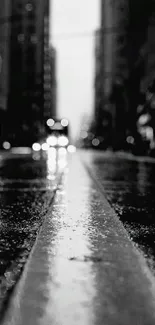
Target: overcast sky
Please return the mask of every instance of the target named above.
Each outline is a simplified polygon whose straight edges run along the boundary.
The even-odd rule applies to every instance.
[[[91,114],[93,107],[93,84],[94,70],[93,72],[94,64],[94,37],[93,39],[94,30],[99,26],[99,9],[98,11],[99,0],[52,0],[51,11],[51,30],[50,32],[53,43],[57,50],[57,71],[58,93],[58,112],[60,116],[69,118],[71,125],[71,132],[73,137],[75,137],[78,131],[80,120],[83,113]]]

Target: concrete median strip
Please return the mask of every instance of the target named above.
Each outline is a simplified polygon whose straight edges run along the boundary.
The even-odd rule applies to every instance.
[[[155,324],[155,280],[146,265],[145,260],[130,240],[128,234],[105,198],[99,185],[88,172],[80,160],[77,153],[70,157],[68,171],[64,176],[57,192],[52,206],[45,219],[38,237],[28,260],[21,278],[16,287],[12,296],[2,324],[7,325],[66,325],[71,324],[88,325],[92,324],[117,325],[145,324],[150,325]]]

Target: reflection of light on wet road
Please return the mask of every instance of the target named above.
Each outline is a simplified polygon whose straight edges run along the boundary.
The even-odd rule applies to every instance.
[[[51,176],[55,174],[57,167],[56,156],[57,158],[57,152],[55,148],[50,148],[47,153],[47,177],[48,179],[52,177]]]
[[[49,262],[49,272],[46,284],[46,289],[48,293],[48,302],[45,309],[45,313],[41,323],[44,324],[55,324],[59,325],[64,324],[85,324],[83,325],[91,324],[93,318],[91,310],[91,306],[94,296],[94,278],[92,270],[92,262],[84,262],[84,256],[91,256],[91,247],[89,235],[89,230],[90,216],[89,207],[84,205],[86,203],[89,195],[87,186],[86,186],[79,190],[79,178],[81,182],[81,177],[79,177],[78,170],[76,170],[76,176],[74,171],[66,192],[60,190],[58,197],[54,205],[49,227],[52,229],[51,238],[47,254],[48,254],[47,258]],[[72,178],[75,183],[75,188],[72,183]]]
[[[52,175],[53,175],[57,172],[60,173],[67,164],[67,152],[65,148],[61,148],[57,149],[53,148],[50,148],[47,153],[47,178],[50,179],[51,179]]]
[[[59,148],[58,151],[58,167],[61,169],[65,167],[67,163],[67,150],[64,148]]]

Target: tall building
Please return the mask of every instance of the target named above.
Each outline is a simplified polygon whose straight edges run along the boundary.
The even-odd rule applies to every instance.
[[[47,52],[45,57],[44,68],[44,118],[46,122],[47,120],[47,119],[52,117],[56,117],[57,109],[56,111],[57,95],[57,91],[56,72],[56,52],[55,48],[51,45],[49,46],[48,44],[47,48]]]
[[[50,82],[51,77],[50,75],[50,71],[49,52],[49,3],[50,2],[46,1],[45,9],[44,22],[44,105],[44,119],[45,121],[48,117],[50,109],[51,103],[51,96],[50,91],[51,87]]]
[[[57,115],[57,54],[56,50],[53,46],[49,48],[50,52],[50,66],[51,84],[51,115],[56,117]]]
[[[102,67],[103,87],[102,91],[103,95],[103,102],[105,103],[110,94],[113,77],[114,68],[113,64],[114,48],[114,1],[108,0],[102,0],[101,3],[101,34],[100,38],[101,46],[101,53]]]
[[[96,74],[97,79],[101,78],[101,82],[97,81],[98,84],[102,84],[102,95],[100,95],[101,104],[97,105],[98,100],[95,101],[95,107],[98,124],[103,119],[104,121],[104,112],[107,111],[111,114],[112,122],[112,131],[113,145],[117,147],[122,147],[128,133],[132,133],[136,137],[136,109],[142,87],[142,81],[144,78],[146,70],[151,74],[152,65],[154,61],[154,55],[148,53],[148,47],[154,46],[153,45],[154,40],[153,23],[150,22],[148,30],[149,17],[155,4],[150,0],[135,0],[137,1],[129,0],[101,0],[101,18],[100,31],[101,35],[99,40],[100,44],[100,56],[95,58],[98,67],[100,66],[101,72],[100,74]],[[147,81],[143,82],[143,88]],[[148,64],[146,63],[148,58],[149,57]],[[96,79],[95,81],[95,88],[96,86]],[[151,8],[151,3],[153,4]]]
[[[1,122],[7,108],[8,91],[9,73],[9,68],[8,64],[9,60],[9,43],[10,23],[10,19],[9,21],[11,7],[10,4],[10,0],[1,0],[0,3],[0,125],[2,128]]]
[[[148,1],[149,7],[147,7],[148,20],[147,21],[147,32],[146,30],[147,35],[147,39],[142,49],[142,54],[145,62],[145,66],[144,68],[145,70],[144,77],[142,80],[141,85],[141,89],[142,91],[146,91],[146,90],[154,79],[155,79],[155,36],[154,38],[155,32],[155,3],[153,0],[152,2]]]
[[[56,111],[57,93],[56,72],[56,50],[49,42],[49,33],[50,29],[49,14],[49,2],[46,0],[45,10],[44,23],[44,75],[44,120],[46,124],[47,119],[56,116]]]
[[[102,71],[102,67],[103,63],[101,53],[101,30],[99,29],[98,28],[95,32],[94,36],[95,44],[95,49],[94,53],[95,57],[95,67],[94,72],[95,70],[94,83],[94,103],[95,109],[94,113],[96,121],[100,115],[100,110],[102,110],[102,92],[103,84]]]
[[[131,134],[136,138],[137,137],[136,114],[137,107],[139,103],[140,93],[142,89],[141,88],[142,81],[146,73],[145,68],[147,60],[147,52],[148,54],[147,46],[147,42],[148,26],[149,18],[151,11],[151,0],[145,1],[147,0],[138,0],[134,1],[132,0],[128,0],[129,13],[128,17],[127,40],[127,54],[129,70],[129,74],[127,82],[128,102],[128,129]]]
[[[119,142],[121,137],[124,137],[124,125],[122,125],[122,130],[119,122],[121,114],[124,114],[124,93],[122,100],[121,95],[122,89],[117,91],[117,88],[124,86],[124,81],[128,76],[128,62],[125,54],[126,48],[126,41],[127,39],[126,34],[127,16],[128,8],[127,1],[123,0],[116,1],[114,0],[101,0],[101,22],[100,29],[96,38],[97,43],[95,53],[96,70],[95,75],[95,91],[96,95],[95,106],[95,114],[97,121],[97,128],[104,134],[104,130],[110,134],[105,136],[109,140],[109,145],[112,145],[113,139],[116,139],[115,134],[119,135]],[[117,98],[118,105],[117,106],[115,96],[117,92],[121,94]],[[117,107],[119,104],[119,112],[117,112]],[[116,118],[119,114],[119,119]]]
[[[27,140],[29,136],[30,143],[35,134],[36,139],[40,135],[44,133],[44,72],[45,74],[44,67],[46,52],[45,48],[49,43],[49,0],[6,0],[0,2],[5,4],[0,12],[8,16],[8,27],[10,32],[6,31],[7,37],[6,55],[5,55],[7,66],[4,70],[8,77],[5,79],[7,84],[6,88],[7,98],[5,107],[6,109],[5,119],[3,122],[5,126],[2,138],[4,139],[9,132],[12,138],[21,138],[23,131],[27,134]],[[2,35],[5,35],[4,30]],[[3,11],[6,6],[5,12]]]

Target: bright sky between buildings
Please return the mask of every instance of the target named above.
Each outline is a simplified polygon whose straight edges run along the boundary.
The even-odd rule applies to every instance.
[[[51,29],[50,34],[51,36],[50,40],[57,49],[57,71],[58,93],[58,113],[60,117],[65,117],[69,119],[71,124],[71,134],[74,139],[77,135],[81,120],[82,114],[91,114],[93,110],[93,81],[94,75],[94,31],[99,25],[99,0],[52,0],[51,7]]]

